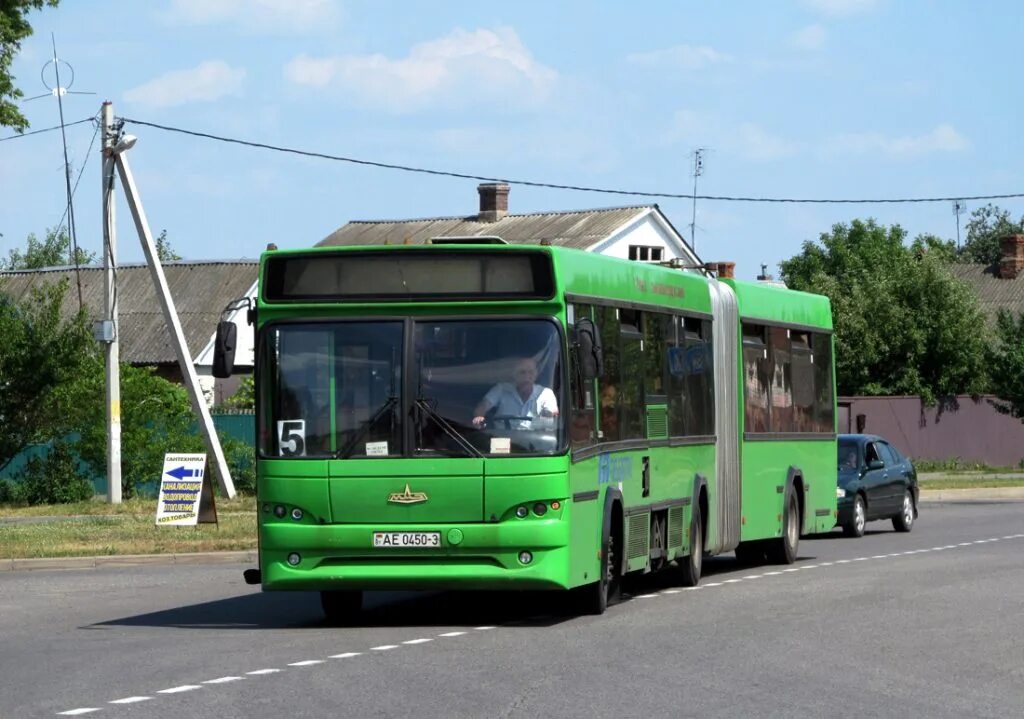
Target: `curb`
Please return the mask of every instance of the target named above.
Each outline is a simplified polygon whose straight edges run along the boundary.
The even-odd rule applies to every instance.
[[[976,488],[929,490],[924,489],[920,490],[920,502],[979,501],[1024,500],[1024,487],[994,487],[992,488]]]
[[[77,557],[0,559],[0,572],[8,571],[87,569],[114,566],[162,565],[175,564],[187,565],[231,563],[257,563],[257,551],[238,551],[137,555],[113,555]]]

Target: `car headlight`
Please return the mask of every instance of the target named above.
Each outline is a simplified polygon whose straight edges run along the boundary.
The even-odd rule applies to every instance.
[[[847,492],[844,488],[840,487],[837,487],[836,492],[837,499],[838,498],[845,498],[847,494]]]

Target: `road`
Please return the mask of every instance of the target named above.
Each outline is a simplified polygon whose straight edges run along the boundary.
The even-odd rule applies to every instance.
[[[682,590],[665,577],[634,583],[631,596],[601,617],[574,617],[550,609],[549,595],[441,594],[374,594],[358,627],[324,627],[315,594],[262,594],[242,582],[240,565],[146,566],[0,574],[0,717],[64,716],[117,717],[476,717],[1010,717],[1024,713],[1024,503],[925,504],[912,534],[895,534],[888,522],[871,523],[863,539],[843,539],[839,533],[801,540],[799,561],[791,567],[741,567],[728,555],[705,562],[705,577],[698,590]]]

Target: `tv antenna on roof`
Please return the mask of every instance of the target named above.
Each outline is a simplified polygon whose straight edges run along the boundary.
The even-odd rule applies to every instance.
[[[953,213],[956,217],[957,241],[957,248],[959,251],[960,245],[960,215],[967,211],[966,200],[957,199],[953,201],[952,206]]]
[[[74,217],[71,181],[71,167],[69,163],[62,98],[67,94],[85,95],[94,95],[94,92],[82,92],[69,90],[74,82],[74,70],[70,64],[58,58],[56,48],[54,35],[51,33],[53,53],[52,59],[43,65],[40,75],[43,86],[49,89],[47,93],[30,98],[26,101],[52,96],[57,98],[58,104],[64,160],[66,194],[69,238],[71,239],[70,264],[75,265],[80,309],[83,305],[81,280],[77,273],[79,261],[76,230]],[[66,68],[67,86],[61,84],[61,65]],[[47,69],[53,66],[53,86],[47,81]],[[60,227],[56,229],[59,234]]]

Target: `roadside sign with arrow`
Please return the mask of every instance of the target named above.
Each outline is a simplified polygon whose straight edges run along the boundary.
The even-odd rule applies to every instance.
[[[165,455],[156,516],[156,525],[161,526],[195,525],[199,523],[217,523],[216,514],[211,483],[206,474],[206,453],[176,454],[169,453]]]

